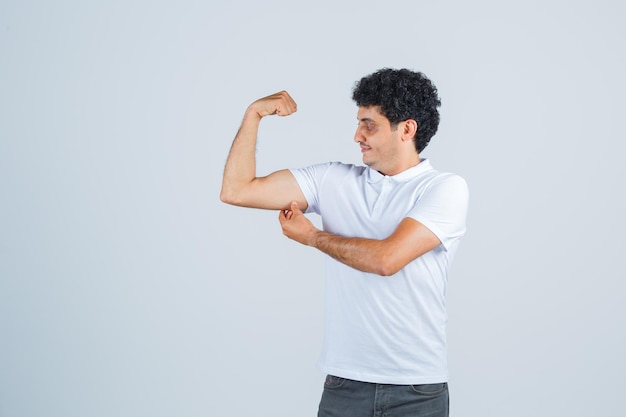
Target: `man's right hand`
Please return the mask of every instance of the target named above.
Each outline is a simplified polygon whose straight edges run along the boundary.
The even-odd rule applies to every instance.
[[[282,91],[257,100],[249,106],[248,113],[256,114],[260,118],[270,115],[287,116],[297,111],[297,104],[286,91]]]

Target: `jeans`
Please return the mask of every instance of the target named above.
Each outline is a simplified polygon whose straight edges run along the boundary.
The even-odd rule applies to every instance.
[[[449,399],[447,383],[442,383],[418,385],[398,385],[366,383],[328,375],[326,379],[317,417],[449,417]]]

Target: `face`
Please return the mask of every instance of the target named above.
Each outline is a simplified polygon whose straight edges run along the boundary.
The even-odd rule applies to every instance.
[[[401,162],[403,149],[401,145],[401,139],[400,130],[397,125],[394,129],[387,118],[380,113],[378,105],[370,107],[359,107],[357,116],[358,122],[358,126],[355,134],[354,141],[360,145],[362,155],[363,163],[385,175],[395,175],[399,169],[398,166]]]

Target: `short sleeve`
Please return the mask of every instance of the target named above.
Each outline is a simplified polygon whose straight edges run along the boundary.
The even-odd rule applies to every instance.
[[[289,169],[294,176],[300,187],[307,201],[308,205],[306,213],[312,213],[321,214],[321,198],[322,190],[326,188],[326,197],[328,197],[328,189],[325,185],[337,183],[338,179],[355,172],[355,166],[338,162],[328,162],[310,166],[305,168]],[[330,187],[332,190],[336,187]]]
[[[307,213],[320,213],[319,200],[319,192],[322,180],[326,175],[332,164],[330,163],[323,163],[301,168],[293,168],[289,170],[294,176],[300,187],[307,201],[308,206],[306,212]]]
[[[449,249],[453,242],[464,235],[466,230],[466,220],[469,197],[468,187],[466,181],[458,175],[450,174],[441,174],[434,179],[406,216],[416,220],[423,224],[437,236],[445,248]]]

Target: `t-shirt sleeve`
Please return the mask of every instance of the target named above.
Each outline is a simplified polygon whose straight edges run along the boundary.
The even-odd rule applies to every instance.
[[[331,181],[335,182],[341,177],[350,173],[354,166],[338,162],[326,162],[319,164],[313,165],[303,168],[293,168],[289,169],[295,178],[306,199],[308,206],[305,213],[313,213],[320,214],[321,210],[320,204],[322,191],[327,181]]]
[[[334,164],[332,163],[324,163],[302,168],[293,168],[289,170],[294,176],[300,187],[307,201],[308,206],[305,212],[308,213],[320,213],[319,192],[322,182]]]
[[[464,179],[457,175],[451,174],[442,174],[434,180],[416,203],[407,216],[416,220],[424,225],[437,236],[445,248],[449,249],[453,241],[464,235],[466,230],[466,219],[469,196],[468,186]]]

